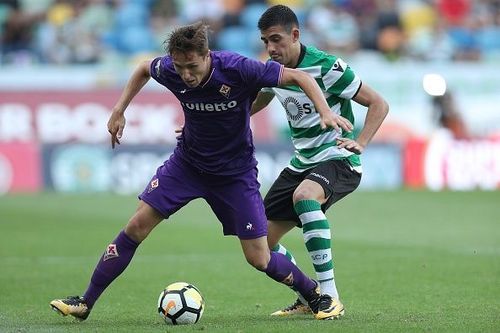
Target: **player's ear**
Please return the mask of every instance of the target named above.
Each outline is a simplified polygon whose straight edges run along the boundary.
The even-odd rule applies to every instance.
[[[300,32],[298,28],[294,27],[293,27],[291,32],[292,40],[293,42],[297,42],[298,41],[300,36]]]

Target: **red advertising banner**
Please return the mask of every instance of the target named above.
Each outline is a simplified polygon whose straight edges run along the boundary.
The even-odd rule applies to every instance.
[[[37,145],[33,143],[20,143],[0,144],[0,194],[11,192],[35,192],[40,190],[42,185],[40,153]]]
[[[435,133],[428,141],[418,140],[410,140],[406,145],[404,155],[404,184],[413,188],[428,188],[434,190],[495,190],[500,189],[500,138],[464,140],[454,139],[447,131]]]
[[[92,90],[90,91],[42,91],[0,92],[0,143],[19,142],[33,142],[53,144],[73,142],[78,143],[105,143],[109,141],[109,135],[106,126],[111,108],[119,98],[121,91],[117,90]],[[127,123],[124,134],[123,143],[128,144],[174,144],[176,140],[175,129],[183,125],[183,114],[179,103],[173,94],[167,91],[145,91],[139,93],[128,108],[126,113]],[[252,118],[252,127],[256,141],[268,141],[275,138],[274,132],[271,128],[266,112],[260,112],[256,117]]]

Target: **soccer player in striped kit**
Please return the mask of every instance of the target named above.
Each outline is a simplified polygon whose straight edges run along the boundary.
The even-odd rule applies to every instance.
[[[264,200],[268,224],[268,242],[271,250],[284,254],[294,262],[294,258],[279,241],[289,231],[297,226],[302,228],[305,245],[310,256],[319,282],[321,293],[332,298],[335,308],[331,313],[334,318],[344,315],[344,306],[340,301],[334,278],[334,269],[331,246],[331,230],[325,212],[333,204],[356,189],[360,183],[362,171],[359,157],[382,123],[388,111],[388,105],[381,96],[363,82],[342,59],[312,47],[301,44],[300,39],[299,23],[295,14],[288,6],[277,5],[267,9],[260,18],[258,24],[262,40],[271,59],[280,63],[289,68],[295,68],[311,75],[321,88],[332,114],[344,116],[354,124],[354,118],[351,106],[351,99],[368,108],[365,123],[358,137],[354,139],[353,132],[320,127],[320,114],[303,90],[294,85],[268,88],[262,89],[252,107],[252,114],[261,110],[276,96],[285,109],[295,153],[289,164],[281,173],[268,192]],[[301,296],[291,305],[272,314],[282,316],[311,312],[307,303]]]
[[[185,123],[174,152],[159,168],[140,196],[138,208],[125,227],[107,247],[96,267],[84,295],[52,300],[49,305],[58,313],[85,320],[99,297],[104,291],[128,266],[138,246],[159,223],[196,198],[202,198],[206,200],[222,225],[223,235],[235,235],[239,238],[246,260],[258,270],[264,272],[271,278],[297,291],[308,301],[317,319],[331,319],[332,303],[330,299],[319,294],[316,282],[306,276],[282,254],[270,251],[267,242],[267,221],[257,179],[257,171],[250,122],[250,107],[259,90],[266,86],[299,85],[314,102],[321,115],[322,126],[351,130],[352,126],[348,120],[330,112],[328,105],[314,79],[300,71],[286,68],[277,62],[270,61],[265,64],[228,51],[209,51],[206,25],[198,23],[176,29],[166,42],[168,55],[141,63],[133,73],[114,108],[108,124],[112,147],[120,143],[125,125],[125,111],[132,100],[148,81],[152,77],[177,97],[184,112]]]

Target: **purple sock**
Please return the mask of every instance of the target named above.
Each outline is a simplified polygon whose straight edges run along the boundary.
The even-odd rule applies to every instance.
[[[298,292],[308,301],[310,301],[313,295],[313,291],[317,284],[307,276],[283,254],[276,252],[271,252],[271,258],[265,273],[270,277],[276,281],[286,285]]]
[[[103,292],[111,283],[111,282],[123,272],[130,262],[139,244],[126,235],[124,231],[121,231],[114,241],[110,244],[108,246],[105,252],[102,256],[95,269],[88,287],[87,290],[83,296],[89,308],[92,308],[94,304]]]

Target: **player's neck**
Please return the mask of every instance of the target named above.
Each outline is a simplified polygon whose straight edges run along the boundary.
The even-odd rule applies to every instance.
[[[294,51],[295,55],[294,54],[293,61],[286,67],[293,68],[297,68],[303,59],[305,55],[306,48],[303,44],[299,43],[298,44]]]

